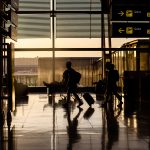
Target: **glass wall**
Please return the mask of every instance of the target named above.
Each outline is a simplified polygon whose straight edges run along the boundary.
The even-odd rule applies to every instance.
[[[101,12],[101,1],[97,0],[90,1],[88,0],[60,0],[54,0],[56,1],[46,0],[41,1],[39,0],[19,0],[18,23],[18,39],[15,45],[15,75],[17,82],[29,85],[30,86],[43,86],[43,81],[52,82],[52,77],[53,75],[52,70],[55,69],[55,80],[60,81],[62,80],[62,74],[65,68],[65,62],[68,60],[74,61],[73,62],[74,67],[82,74],[81,84],[85,86],[91,86],[93,81],[95,81],[94,76],[92,63],[97,59],[101,58],[101,52],[92,49],[101,47]],[[108,36],[108,26],[107,15],[105,15],[105,28],[106,36]],[[71,48],[76,48],[77,50],[72,51]],[[84,48],[88,48],[90,49],[81,51]],[[57,48],[64,49],[57,51]],[[70,50],[64,50],[68,48]]]
[[[33,58],[15,58],[15,79],[16,79],[18,83],[22,83],[29,86],[43,86],[43,81],[47,82],[49,83],[53,81],[52,74],[52,69],[51,69],[53,64],[52,59],[53,61],[52,57],[35,57]],[[58,57],[56,58],[55,59],[55,80],[59,82],[63,81],[62,80],[62,74],[66,68],[65,64],[67,60],[72,61],[73,67],[75,69],[79,71],[82,75],[81,81],[80,82],[81,86],[92,86],[93,84],[93,62],[97,60],[99,58],[85,57],[62,57]]]

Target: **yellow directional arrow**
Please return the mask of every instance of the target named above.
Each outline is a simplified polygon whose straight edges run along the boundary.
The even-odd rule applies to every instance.
[[[122,12],[121,10],[118,14],[121,16],[125,15],[124,14],[123,10]]]
[[[126,31],[121,28],[118,29],[119,33],[125,32],[123,31]]]

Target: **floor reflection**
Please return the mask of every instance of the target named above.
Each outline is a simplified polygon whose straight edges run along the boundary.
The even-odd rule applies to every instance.
[[[15,147],[16,144],[14,136],[15,132],[15,126],[11,127],[9,126],[5,128],[1,128],[0,131],[0,149],[3,150],[16,150]]]
[[[70,105],[68,104],[64,104],[63,106],[66,113],[66,115],[64,115],[65,119],[67,115],[67,120],[68,124],[66,128],[67,128],[67,132],[69,141],[68,140],[67,150],[72,150],[73,148],[73,144],[78,142],[81,138],[81,137],[78,131],[78,119],[80,115],[83,110],[83,109],[79,107],[78,109],[78,113],[72,118],[74,119],[71,119],[71,112],[74,107],[71,107],[71,103]]]
[[[113,107],[114,107],[112,102],[108,104],[107,107],[103,108],[105,109],[107,124],[107,128],[108,140],[106,147],[107,150],[111,150],[114,143],[114,142],[118,141],[119,137],[119,123],[117,119],[121,113],[122,109],[122,106],[119,107],[119,110],[116,116],[115,116]]]
[[[90,108],[86,102],[78,109],[77,104],[72,98],[68,105],[64,105],[66,101],[65,96],[63,97],[59,94],[52,97],[48,97],[47,95],[37,94],[30,94],[26,100],[20,99],[16,104],[16,112],[12,114],[12,122],[9,123],[9,115],[5,114],[4,119],[1,120],[0,137],[0,149],[3,150],[58,150],[76,150],[80,149],[85,150],[128,150],[126,149],[135,150],[150,150],[150,110],[148,101],[142,101],[142,102],[138,110],[131,113],[130,108],[128,114],[128,109],[125,110],[125,105],[122,105],[122,107],[117,107],[117,102],[114,98],[113,103],[109,103],[105,108],[100,107],[103,100],[97,101],[96,99],[96,95],[92,95],[96,102]]]

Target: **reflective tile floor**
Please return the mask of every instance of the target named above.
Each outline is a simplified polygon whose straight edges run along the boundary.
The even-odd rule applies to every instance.
[[[124,103],[121,107],[117,107],[117,102],[115,99],[113,104],[109,104],[106,108],[102,108],[101,105],[102,101],[97,101],[95,94],[92,95],[96,102],[90,108],[85,101],[81,108],[78,108],[76,103],[74,99],[71,99],[71,101],[68,105],[64,105],[65,99],[58,94],[53,97],[49,97],[45,94],[29,94],[28,99],[19,99],[16,106],[16,111],[12,115],[12,121],[11,126],[12,127],[8,128],[6,123],[3,129],[1,129],[1,150],[150,150],[150,122],[149,109],[140,110],[140,113],[132,112],[134,113],[127,113],[125,109],[126,109]],[[52,101],[56,101],[53,103]]]

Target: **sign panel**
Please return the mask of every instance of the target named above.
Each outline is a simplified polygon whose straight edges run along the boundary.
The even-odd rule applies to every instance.
[[[112,21],[149,21],[150,19],[150,0],[112,0]]]
[[[146,37],[150,37],[150,24],[148,23],[112,23],[112,37],[117,37],[115,38],[120,37],[135,38],[140,37],[144,38]]]
[[[17,11],[18,11],[19,5],[19,0],[6,0],[9,5],[11,5],[11,7],[15,9]]]
[[[133,5],[133,6],[137,5],[135,6],[139,5],[138,6],[146,5],[150,4],[150,1],[148,0],[112,0],[112,5],[119,5],[117,6],[121,5],[119,6],[123,5],[122,6],[124,5],[129,6]]]
[[[9,36],[12,40],[17,41],[17,29],[15,27],[11,26],[9,28]]]
[[[18,16],[15,11],[11,10],[9,12],[9,19],[13,25],[14,24],[16,26],[18,26]]]
[[[19,5],[19,0],[11,0],[11,5],[14,9],[18,11]]]
[[[2,4],[9,5],[7,4],[11,5],[11,7],[18,11],[19,5],[19,0],[0,0],[0,9],[2,9]]]
[[[112,20],[115,21],[150,21],[150,7],[148,8],[141,7],[139,8],[133,7],[131,6],[127,7],[123,6],[119,7],[114,6],[112,9]]]

